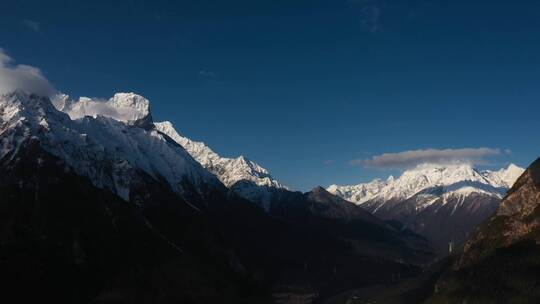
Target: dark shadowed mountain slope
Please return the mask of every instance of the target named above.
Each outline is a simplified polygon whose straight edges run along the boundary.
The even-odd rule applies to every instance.
[[[108,191],[97,188],[87,179],[76,174],[59,159],[42,150],[38,142],[32,141],[22,144],[16,155],[1,160],[0,191],[0,281],[4,299],[16,299],[19,303],[45,301],[83,303],[92,301],[102,303],[152,303],[161,302],[206,303],[220,301],[249,301],[250,295],[239,294],[252,288],[239,270],[229,267],[234,257],[211,230],[205,218],[167,189],[149,179],[138,184],[146,190],[136,200],[147,203],[147,197],[153,203],[144,208],[126,202]]]
[[[418,274],[420,268],[409,263],[420,263],[433,258],[433,253],[426,240],[410,231],[397,231],[391,226],[377,219],[367,212],[320,189],[326,193],[320,198],[316,190],[305,194],[294,192],[281,193],[282,202],[273,202],[269,214],[254,204],[240,211],[220,204],[214,211],[223,225],[222,231],[232,238],[228,238],[235,248],[242,248],[238,251],[241,260],[255,273],[266,273],[275,280],[273,285],[288,290],[308,289],[316,292],[321,299],[353,287],[395,282],[398,273],[404,278]],[[340,210],[341,206],[333,206],[336,202],[350,204],[359,210],[343,213],[331,209]],[[324,198],[328,193],[330,202]],[[346,218],[337,215],[342,213]],[[283,203],[283,208],[278,207]]]
[[[533,163],[515,183],[501,203],[495,215],[486,222],[470,240],[466,243],[460,264],[465,266],[474,262],[491,253],[497,248],[509,246],[525,239],[535,240],[540,240],[539,230],[540,224],[540,181],[540,158]]]
[[[316,187],[311,191],[303,194],[296,192],[290,192],[279,201],[273,202],[269,211],[271,215],[288,220],[323,235],[329,235],[348,242],[358,252],[365,255],[382,257],[393,260],[417,264],[423,264],[433,259],[433,249],[429,241],[409,230],[402,227],[392,225],[379,219],[360,207],[330,193],[321,187]]]
[[[472,238],[465,244],[463,252],[455,264],[454,269],[442,277],[436,285],[436,291],[429,303],[540,303],[540,281],[537,276],[540,271],[540,193],[540,159],[538,159],[522,174],[503,200],[495,215],[483,223]]]
[[[160,183],[143,174],[130,190],[133,203],[126,202],[108,191],[97,188],[86,177],[81,177],[57,158],[42,150],[38,142],[23,143],[17,154],[2,160],[0,184],[1,209],[0,262],[2,286],[6,286],[10,296],[29,301],[51,299],[69,302],[127,303],[166,303],[170,302],[193,303],[223,302],[228,303],[260,303],[269,299],[269,292],[277,286],[307,286],[322,295],[331,294],[346,288],[376,283],[392,282],[392,274],[399,273],[406,277],[418,273],[419,268],[386,258],[365,254],[332,231],[326,232],[320,229],[341,227],[327,223],[295,221],[273,217],[251,203],[238,198],[226,198],[221,193],[207,194],[208,203],[197,210],[183,200],[165,183]],[[379,247],[362,233],[354,239],[364,239],[365,244]],[[347,233],[355,233],[351,228],[342,228]],[[376,237],[386,241],[386,234]],[[358,224],[361,229],[367,226]],[[409,251],[406,247],[399,250]]]

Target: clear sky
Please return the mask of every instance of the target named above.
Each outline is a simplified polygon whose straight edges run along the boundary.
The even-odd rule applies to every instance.
[[[437,149],[489,148],[482,166],[497,168],[511,161],[525,167],[540,153],[540,1],[422,1],[364,0],[301,1],[48,1],[2,0],[0,11],[0,47],[18,62],[38,67],[56,88],[72,96],[111,97],[116,91],[133,91],[150,99],[155,120],[171,120],[182,134],[196,140],[202,140],[223,156],[244,155],[266,167],[279,180],[295,189],[305,190],[317,185],[352,184],[398,172],[395,168],[367,166],[363,160],[385,153],[432,148]]]

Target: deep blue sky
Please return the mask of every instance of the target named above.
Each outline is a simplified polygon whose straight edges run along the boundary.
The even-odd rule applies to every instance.
[[[356,183],[394,172],[349,165],[350,160],[367,158],[381,153],[428,148],[471,148],[484,147],[509,149],[513,152],[490,160],[494,168],[511,161],[525,167],[540,153],[540,1],[395,1],[391,0],[277,1],[47,1],[3,0],[0,9],[0,46],[18,62],[39,67],[56,88],[74,97],[83,96],[109,97],[116,91],[134,91],[150,99],[155,120],[171,120],[180,132],[193,139],[202,140],[223,156],[245,155],[268,168],[275,177],[294,188],[303,190],[319,185]]]

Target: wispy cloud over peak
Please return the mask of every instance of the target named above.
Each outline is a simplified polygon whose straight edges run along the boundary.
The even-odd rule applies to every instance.
[[[486,163],[486,158],[502,154],[501,149],[495,148],[489,148],[484,147],[480,148],[445,149],[426,149],[412,150],[394,153],[387,153],[373,156],[367,159],[355,159],[350,161],[350,165],[360,165],[369,168],[388,168],[399,169],[413,167],[417,165],[426,163],[439,164],[462,163],[467,163],[473,165]]]
[[[0,47],[0,95],[12,91],[19,90],[44,96],[51,96],[57,92],[50,83],[42,74],[38,68],[26,65],[18,65],[14,64],[14,60],[9,56]]]

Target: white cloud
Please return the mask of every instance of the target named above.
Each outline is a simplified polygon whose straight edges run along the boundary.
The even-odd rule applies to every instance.
[[[405,151],[396,153],[386,153],[374,156],[368,159],[357,159],[350,161],[351,165],[361,165],[365,167],[376,168],[404,168],[416,166],[416,165],[426,163],[440,164],[455,163],[481,164],[486,162],[486,157],[502,154],[500,149],[487,148],[483,148],[444,149],[425,149]]]
[[[13,59],[6,54],[1,48],[0,50],[0,94],[8,93],[17,90],[21,90],[26,92],[44,96],[51,96],[57,92],[45,77],[44,77],[39,69],[28,65],[15,65]]]

